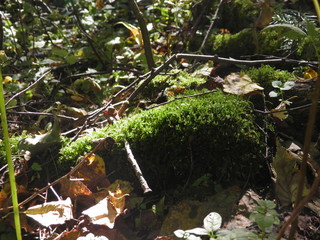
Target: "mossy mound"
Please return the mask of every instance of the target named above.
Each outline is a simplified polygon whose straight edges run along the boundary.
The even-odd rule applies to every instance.
[[[250,0],[235,0],[233,1],[227,1],[222,4],[219,11],[219,17],[217,20],[217,25],[221,28],[225,28],[229,30],[234,33],[235,32],[239,32],[240,30],[251,26],[259,13],[259,8],[254,1]],[[215,10],[219,1],[215,1],[213,5],[213,12]]]
[[[248,28],[247,28],[235,34],[223,34],[211,35],[210,40],[208,41],[212,43],[207,46],[211,46],[211,50],[209,50],[211,54],[216,54],[222,57],[237,57],[245,55],[253,54],[255,50],[255,46],[253,42],[253,40],[252,29]]]
[[[107,136],[113,137],[121,148],[125,139],[129,142],[146,178],[150,182],[151,187],[163,189],[171,185],[186,183],[188,179],[190,183],[207,173],[212,173],[216,181],[226,182],[240,180],[246,181],[248,177],[259,173],[260,167],[263,163],[263,145],[261,135],[254,123],[254,116],[251,111],[251,103],[234,96],[226,95],[221,92],[214,93],[193,98],[183,99],[157,108],[142,112],[131,117],[124,119],[107,129],[85,136],[68,146],[63,148],[60,161],[73,160],[91,149],[89,140]],[[125,159],[117,159],[116,161],[128,161]]]
[[[203,78],[195,77],[192,76],[188,73],[184,71],[178,71],[180,72],[172,71],[169,74],[165,75],[159,75],[154,78],[145,88],[143,92],[144,97],[152,98],[156,97],[162,90],[169,91],[169,90],[184,89],[195,89],[200,85],[205,83],[207,81]]]

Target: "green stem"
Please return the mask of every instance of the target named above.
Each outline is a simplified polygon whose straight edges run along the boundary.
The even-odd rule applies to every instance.
[[[318,21],[320,22],[320,9],[318,0],[313,0],[314,7],[318,17]]]
[[[4,141],[8,166],[9,172],[9,177],[11,189],[11,194],[14,213],[14,218],[16,234],[17,240],[21,240],[22,239],[21,232],[18,203],[17,192],[17,191],[14,173],[13,161],[12,161],[10,145],[9,140],[8,129],[6,115],[5,105],[3,93],[3,87],[2,70],[0,65],[0,99],[1,121],[1,125],[2,125]]]

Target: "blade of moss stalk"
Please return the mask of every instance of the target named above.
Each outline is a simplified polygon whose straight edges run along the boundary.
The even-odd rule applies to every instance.
[[[11,151],[9,141],[8,129],[7,122],[5,106],[3,92],[3,83],[1,65],[0,67],[0,101],[1,119],[1,123],[3,131],[3,135],[5,147],[9,173],[9,177],[11,189],[11,194],[13,207],[14,215],[15,228],[17,240],[22,240],[21,231],[19,213],[18,202],[16,184],[15,180],[13,163],[11,155]]]

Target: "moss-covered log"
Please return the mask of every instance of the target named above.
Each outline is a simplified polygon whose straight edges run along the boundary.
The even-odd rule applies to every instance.
[[[91,149],[90,141],[95,138],[110,136],[114,138],[120,148],[123,146],[124,138],[130,143],[134,154],[138,161],[146,178],[150,182],[151,186],[163,188],[185,182],[189,179],[191,183],[205,174],[211,173],[216,181],[225,182],[239,180],[246,181],[248,177],[258,174],[263,161],[263,145],[261,134],[255,125],[250,103],[235,96],[226,95],[221,92],[217,92],[213,94],[184,99],[150,110],[143,112],[122,120],[110,127],[83,137],[69,146],[63,148],[60,161],[68,163]],[[125,154],[112,156],[113,161],[121,161],[120,165],[126,163]],[[118,148],[114,153],[120,153]]]

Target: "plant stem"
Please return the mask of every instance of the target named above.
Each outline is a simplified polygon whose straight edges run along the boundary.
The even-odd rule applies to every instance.
[[[313,0],[314,7],[318,17],[318,21],[320,22],[320,9],[318,0]]]
[[[0,65],[0,101],[1,119],[1,123],[3,131],[3,135],[6,153],[6,156],[8,165],[9,173],[9,177],[11,189],[11,194],[13,207],[14,215],[15,228],[17,240],[21,240],[22,239],[21,232],[18,203],[17,192],[17,191],[14,173],[13,161],[12,161],[10,145],[9,140],[8,130],[6,114],[4,99],[3,92],[3,87],[2,70]]]

